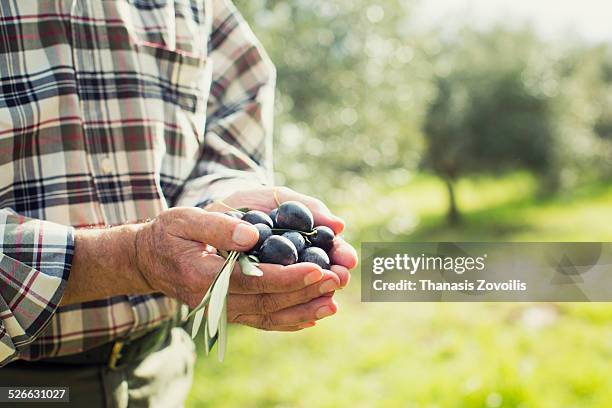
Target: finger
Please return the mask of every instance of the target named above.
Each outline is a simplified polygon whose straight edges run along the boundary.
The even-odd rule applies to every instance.
[[[329,252],[332,265],[333,264],[340,265],[350,270],[356,267],[358,262],[357,254],[355,249],[340,237],[335,237],[333,246]]]
[[[278,327],[271,329],[270,330],[270,331],[285,332],[295,332],[300,331],[304,329],[304,327],[296,326],[285,326],[283,327]]]
[[[302,330],[307,328],[314,327],[317,323],[313,321],[313,322],[302,323],[302,324],[290,326],[279,326],[272,329],[270,329],[274,331],[285,332],[293,332]]]
[[[322,280],[324,276],[323,270],[318,265],[311,263],[300,263],[287,266],[261,263],[258,267],[263,271],[263,276],[256,277],[252,276],[248,276],[236,271],[232,274],[230,282],[230,292],[240,294],[273,293],[283,293],[296,291],[304,288]]]
[[[322,270],[318,265],[311,263],[302,263],[286,266],[267,264],[260,264],[259,268],[265,273],[261,277],[243,275],[237,262],[230,278],[229,293],[234,294],[290,293],[304,289],[320,282],[316,287],[323,285],[325,280],[333,280],[337,287],[342,283],[334,272]],[[189,294],[182,294],[181,299],[190,299],[186,303],[191,306],[191,302],[197,305],[224,264],[225,259],[219,255],[202,252],[201,255],[192,259],[189,267],[184,268],[181,275],[182,287],[187,287],[191,289]]]
[[[313,322],[302,323],[302,324],[291,326],[280,326],[273,329],[271,330],[275,331],[286,332],[290,332],[299,331],[307,328],[314,327],[317,323],[313,321]]]
[[[298,326],[283,326],[272,328],[267,328],[259,327],[252,325],[244,323],[237,323],[235,322],[233,323],[240,324],[262,330],[270,331],[285,332],[295,332],[300,331],[306,328],[308,328],[306,327]],[[309,327],[313,327],[311,326],[307,326]]]
[[[247,295],[248,294],[230,294],[228,297],[228,312],[239,314],[268,314],[297,305],[306,303],[325,294],[330,293],[338,289],[341,284],[339,277],[334,273],[330,271],[325,271],[325,277],[321,281],[300,290],[287,293],[267,293]]]
[[[331,271],[335,273],[337,276],[340,282],[340,288],[344,288],[345,287],[349,284],[351,275],[349,271],[346,267],[339,265],[332,265],[331,267]]]
[[[320,200],[294,191],[287,188],[280,188],[276,190],[280,202],[290,201],[292,200],[301,202],[309,208],[313,215],[315,225],[324,225],[329,227],[333,230],[335,234],[339,234],[345,229],[345,222],[340,218],[332,214],[328,207]]]
[[[323,296],[313,300],[305,304],[295,306],[265,315],[253,314],[245,314],[236,316],[234,320],[235,322],[265,329],[269,330],[277,327],[298,325],[321,319],[328,316],[335,314],[338,308],[332,297]]]
[[[211,212],[196,208],[175,208],[177,214],[171,225],[172,229],[183,233],[186,238],[208,244],[219,249],[244,251],[253,247],[257,242],[259,235],[257,229],[250,224],[227,215],[221,213]]]
[[[264,305],[272,310],[274,304],[280,305],[277,310],[308,301],[324,294],[330,294],[335,290],[342,286],[342,274],[335,271],[323,270],[315,264],[309,263],[302,263],[284,267],[280,265],[259,264],[265,275],[259,277],[245,276],[241,271],[237,262],[230,278],[230,295],[241,294],[245,296],[238,299],[254,298],[262,294],[278,294],[270,299],[260,298],[258,303],[254,300],[243,300],[238,306],[243,312],[256,313],[257,305]],[[192,308],[198,305],[214,279],[225,263],[225,258],[213,253],[202,252],[199,256],[193,257],[181,271],[180,280],[174,287],[176,291],[172,297],[178,298]]]

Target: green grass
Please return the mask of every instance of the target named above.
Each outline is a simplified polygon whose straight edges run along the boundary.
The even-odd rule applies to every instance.
[[[612,210],[612,185],[589,185],[559,196],[539,198],[536,181],[528,174],[518,173],[505,178],[481,178],[474,180],[462,180],[457,186],[459,206],[463,214],[463,224],[451,229],[444,223],[447,204],[446,190],[442,182],[432,176],[419,176],[402,188],[388,188],[381,186],[369,195],[366,203],[353,199],[359,205],[347,204],[341,207],[341,212],[349,221],[349,234],[358,241],[374,240],[391,241],[599,241],[612,240]]]
[[[337,316],[320,322],[315,328],[292,334],[260,332],[242,327],[231,327],[227,360],[219,365],[215,355],[205,357],[200,343],[193,389],[188,406],[296,407],[512,407],[608,407],[612,401],[612,304],[511,304],[505,303],[443,304],[362,304],[359,297],[359,272],[350,287],[337,294],[340,310]],[[443,185],[431,177],[420,176],[401,187],[379,187],[365,198],[358,196],[336,205],[351,227],[346,235],[357,244],[363,240],[421,241],[451,240],[476,241],[531,241],[612,240],[612,186],[587,186],[564,197],[537,199],[535,181],[525,173],[500,179],[465,180],[459,184],[459,200],[465,215],[465,223],[459,228],[446,228],[443,223],[446,199]]]

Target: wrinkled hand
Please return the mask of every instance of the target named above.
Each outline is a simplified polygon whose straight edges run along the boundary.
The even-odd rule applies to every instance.
[[[194,308],[199,304],[225,260],[217,254],[215,249],[246,251],[257,242],[258,232],[252,225],[229,216],[196,208],[174,208],[163,212],[152,221],[141,225],[136,235],[135,243],[137,250],[135,265],[143,279],[152,291],[161,292]],[[228,321],[268,330],[293,331],[312,326],[314,321],[337,312],[337,307],[330,294],[342,284],[337,273],[322,270],[319,266],[307,262],[284,267],[279,265],[260,264],[264,277],[245,276],[236,268],[232,275],[228,298]]]
[[[244,275],[240,272],[234,272],[231,279],[228,298],[228,318],[230,322],[242,324],[265,330],[286,331],[294,331],[313,326],[315,321],[334,314],[337,310],[337,306],[332,297],[334,291],[340,287],[340,281],[337,275],[330,271],[322,270],[318,265],[310,263],[301,263],[288,266],[268,264],[259,264],[259,268],[264,272],[262,277],[253,277]]]
[[[246,208],[268,212],[277,207],[277,198],[280,203],[287,201],[299,201],[308,207],[313,214],[315,226],[324,225],[330,227],[338,236],[344,229],[345,225],[343,221],[332,213],[323,202],[317,199],[294,191],[286,187],[259,187],[252,189],[239,191],[224,199],[222,203],[214,203],[207,206],[207,210],[211,211],[228,212],[228,207],[239,208]],[[333,248],[329,251],[332,265],[331,270],[336,273],[343,287],[349,283],[350,277],[349,270],[354,268],[357,264],[357,255],[355,249],[340,237],[336,237]]]

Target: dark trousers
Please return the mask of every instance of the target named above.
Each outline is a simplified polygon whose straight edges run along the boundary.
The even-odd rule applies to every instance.
[[[68,407],[104,408],[143,407],[182,407],[191,387],[195,354],[195,347],[188,334],[182,328],[173,328],[170,335],[170,340],[167,346],[149,355],[139,363],[113,369],[100,365],[73,365],[27,362],[14,362],[0,369],[0,386],[31,387],[51,387],[56,386],[69,387],[70,403],[29,403],[21,403],[15,406]]]

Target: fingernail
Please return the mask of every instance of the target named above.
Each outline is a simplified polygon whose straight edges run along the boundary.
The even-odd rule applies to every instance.
[[[335,313],[333,311],[329,306],[325,306],[318,309],[315,314],[318,319],[320,319],[331,315]]]
[[[245,246],[250,244],[254,244],[257,238],[258,234],[257,230],[253,227],[249,225],[244,223],[239,223],[235,228],[232,237],[234,243],[240,246]]]
[[[321,294],[325,294],[332,291],[336,290],[337,288],[336,282],[332,281],[334,280],[329,279],[320,285],[319,290]]]
[[[305,285],[310,285],[321,280],[323,276],[323,272],[319,270],[315,270],[304,277],[306,278],[304,278]]]
[[[303,328],[308,328],[312,327],[316,325],[316,322],[307,322],[309,323],[304,323],[299,325],[298,327]]]
[[[332,216],[336,222],[337,222],[342,225],[342,229],[344,228],[346,224],[344,220],[338,216],[332,215]]]

